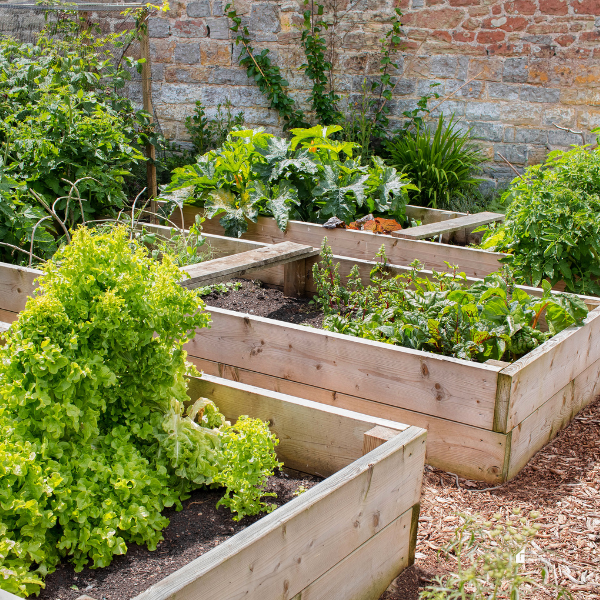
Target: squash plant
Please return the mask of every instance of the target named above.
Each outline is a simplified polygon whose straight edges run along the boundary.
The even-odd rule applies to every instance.
[[[322,248],[322,260],[312,268],[317,291],[315,302],[323,308],[325,315],[323,326],[328,330],[482,363],[489,359],[512,361],[524,355],[570,325],[581,325],[588,312],[587,307],[578,296],[552,293],[550,285],[545,281],[543,297],[532,297],[515,286],[507,273],[495,273],[469,287],[465,275],[454,270],[449,273],[434,273],[432,279],[420,278],[417,273],[421,266],[417,261],[411,264],[412,269],[409,273],[391,277],[387,271],[384,245],[377,256],[381,259],[370,272],[370,286],[363,286],[357,267],[352,268],[347,286],[342,284],[331,250],[325,238]],[[544,314],[549,331],[540,330],[540,317]]]
[[[413,189],[408,180],[378,158],[374,158],[371,165],[361,165],[360,159],[354,156],[358,148],[356,143],[335,141],[332,137],[343,129],[338,126],[317,126],[309,129],[292,129],[292,140],[280,138],[260,130],[241,130],[231,132],[223,146],[198,158],[196,164],[174,170],[171,183],[163,190],[162,198],[170,202],[170,208],[185,201],[206,207],[208,218],[224,213],[221,222],[227,235],[240,236],[247,230],[247,220],[256,222],[259,213],[275,217],[281,230],[285,230],[289,219],[323,222],[333,215],[349,223],[360,215],[376,212],[403,219],[407,200],[407,190]]]
[[[187,361],[183,344],[211,322],[198,293],[177,285],[182,274],[167,255],[158,263],[120,227],[104,235],[80,228],[69,245],[60,249],[51,262],[44,264],[38,290],[6,335],[6,344],[0,348],[0,589],[22,596],[39,592],[45,578],[63,557],[73,561],[77,572],[90,563],[93,568],[107,566],[115,555],[126,553],[128,543],[145,544],[154,550],[168,521],[160,512],[167,506],[179,507],[191,490],[206,485],[223,487],[225,496],[219,503],[231,508],[237,518],[273,508],[262,499],[265,480],[279,464],[273,451],[277,442],[265,423],[245,417],[231,426],[211,401],[200,398],[187,409],[186,374],[196,372]]]

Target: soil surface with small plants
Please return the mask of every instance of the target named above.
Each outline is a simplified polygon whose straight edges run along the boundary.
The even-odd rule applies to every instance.
[[[155,551],[150,551],[144,546],[130,544],[126,555],[116,557],[108,567],[95,570],[86,568],[81,573],[75,573],[72,565],[67,562],[60,564],[56,571],[46,578],[46,587],[39,596],[40,600],[74,600],[84,595],[100,600],[130,600],[153,585],[262,518],[264,514],[244,518],[238,522],[232,520],[232,513],[225,507],[215,508],[223,493],[222,489],[211,490],[198,490],[192,493],[191,497],[183,502],[183,510],[178,512],[173,508],[164,512],[171,522],[163,531],[164,538]],[[319,478],[291,471],[277,473],[269,479],[265,491],[277,493],[277,498],[264,499],[281,507],[297,495],[319,483]]]
[[[236,279],[242,285],[236,290],[231,290],[225,293],[214,292],[203,298],[207,305],[217,307],[291,323],[306,325],[318,328],[322,327],[323,314],[320,308],[310,303],[311,299],[307,297],[294,298],[285,296],[282,290],[274,287],[269,287],[262,282]]]

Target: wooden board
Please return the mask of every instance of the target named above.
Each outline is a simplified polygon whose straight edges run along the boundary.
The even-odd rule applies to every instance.
[[[295,596],[292,600],[378,600],[387,588],[384,582],[393,580],[412,563],[411,557],[410,530],[416,508],[407,511],[362,545],[340,562]]]
[[[550,398],[564,388],[590,365],[600,359],[600,308],[595,308],[585,319],[585,327],[571,327],[561,332],[540,346],[502,370],[500,376],[500,384],[498,400],[498,410],[502,412],[502,416],[496,416],[495,428],[499,431],[509,432]]]
[[[189,279],[182,281],[181,285],[190,289],[213,284],[258,271],[272,265],[281,265],[317,255],[319,250],[315,250],[310,246],[289,242],[283,242],[276,244],[270,245],[236,254],[203,262],[182,268],[181,270],[189,275]]]
[[[215,600],[292,598],[419,502],[426,434],[418,428],[409,428],[396,437],[304,493],[287,504],[177,571],[138,596],[135,600]]]
[[[493,423],[498,367],[433,354],[369,340],[248,315],[211,306],[211,329],[203,329],[184,347],[190,355],[336,391],[480,427],[491,429]]]
[[[32,295],[35,288],[34,280],[43,273],[39,270],[22,267],[0,262],[0,308],[9,311],[18,312],[24,309],[27,298]]]
[[[496,271],[502,266],[499,260],[505,254],[418,240],[406,240],[368,232],[339,229],[327,230],[320,225],[296,221],[290,221],[285,233],[279,230],[274,219],[266,217],[258,217],[257,223],[249,222],[247,231],[243,239],[266,243],[276,243],[282,241],[290,241],[311,245],[316,248],[320,248],[324,237],[328,239],[334,254],[364,260],[373,260],[380,247],[384,244],[389,261],[395,264],[407,265],[417,259],[421,261],[425,269],[446,270],[446,261],[457,266],[469,276],[482,277]],[[224,231],[216,219],[207,220],[203,225],[205,231],[211,234],[219,234]],[[199,208],[184,206],[184,215],[186,226],[192,223]]]
[[[283,379],[214,362],[193,357],[188,357],[197,367],[207,373],[264,388],[369,415],[428,429],[427,454],[427,463],[443,470],[457,473],[466,478],[486,481],[490,483],[500,483],[507,452],[507,435],[451,421],[369,400]]]
[[[345,467],[363,455],[365,435],[375,427],[391,433],[389,439],[409,427],[389,420],[364,415],[337,407],[333,407],[288,395],[266,390],[253,386],[208,375],[201,378],[189,378],[188,394],[192,400],[203,397],[213,400],[227,419],[233,422],[243,415],[250,415],[270,423],[270,428],[281,440],[276,452],[287,467],[326,478]]]
[[[392,232],[392,236],[400,238],[418,240],[426,239],[438,236],[446,233],[450,233],[458,231],[462,229],[474,229],[490,223],[502,221],[505,219],[503,214],[488,212],[483,212],[452,219],[441,222],[412,227]]]
[[[516,426],[511,433],[511,444],[510,461],[507,467],[506,478],[511,479],[524,467],[533,455],[555,437],[562,429],[568,425],[579,412],[600,395],[600,360],[597,360],[574,379]]]

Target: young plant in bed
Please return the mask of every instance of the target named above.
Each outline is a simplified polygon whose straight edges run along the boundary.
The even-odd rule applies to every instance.
[[[433,273],[431,280],[418,276],[419,263],[415,260],[409,273],[393,276],[388,273],[384,246],[376,256],[381,259],[371,271],[369,285],[363,286],[357,266],[351,270],[347,284],[343,285],[326,238],[323,243],[321,261],[312,268],[318,294],[315,299],[325,313],[324,328],[328,330],[472,361],[484,362],[490,359],[512,361],[524,355],[570,325],[581,325],[588,311],[581,298],[567,294],[552,294],[549,284],[545,283],[542,297],[533,297],[515,286],[506,274],[496,273],[469,287],[464,274],[453,271],[449,273]],[[549,331],[540,330],[540,318],[544,315]]]
[[[375,156],[369,165],[362,165],[359,157],[355,156],[359,148],[357,144],[337,141],[332,137],[343,129],[338,126],[317,126],[310,129],[292,129],[292,140],[277,137],[259,130],[232,131],[221,148],[198,157],[196,164],[174,170],[172,182],[163,192],[163,198],[169,201],[173,208],[184,200],[205,207],[209,218],[222,214],[220,222],[229,236],[239,237],[246,231],[248,221],[256,222],[259,214],[274,216],[280,229],[285,230],[290,218],[321,223],[334,216],[349,223],[362,215],[376,213],[403,220],[408,189],[413,189],[408,180]]]
[[[114,555],[126,553],[128,543],[146,544],[154,550],[168,521],[161,513],[165,507],[178,507],[193,489],[203,486],[223,486],[225,494],[220,503],[230,508],[238,518],[272,508],[263,499],[263,484],[279,464],[273,451],[277,441],[262,421],[242,418],[232,427],[211,401],[201,398],[187,408],[186,375],[195,370],[187,362],[183,345],[211,321],[198,294],[177,285],[182,273],[166,255],[161,262],[152,259],[143,246],[131,240],[125,228],[95,234],[83,228],[74,233],[72,243],[59,250],[52,261],[44,265],[39,289],[6,335],[6,344],[0,351],[0,588],[21,596],[38,593],[46,577],[63,557],[72,561],[77,571],[88,565],[94,568],[108,566]]]

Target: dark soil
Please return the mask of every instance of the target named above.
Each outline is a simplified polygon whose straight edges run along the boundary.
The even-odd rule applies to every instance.
[[[284,296],[283,291],[277,288],[269,287],[258,281],[234,280],[242,284],[240,290],[234,290],[221,294],[215,292],[203,298],[207,305],[236,311],[296,324],[309,325],[321,329],[323,317],[322,311],[309,303],[311,298],[294,298]]]
[[[110,566],[98,570],[86,569],[77,574],[69,563],[62,563],[54,573],[46,577],[46,587],[38,598],[45,600],[74,600],[84,593],[98,600],[127,600],[136,596],[151,586],[260,519],[263,515],[246,517],[239,522],[233,521],[231,512],[226,507],[214,508],[222,495],[222,490],[197,490],[183,504],[184,508],[180,513],[171,508],[164,513],[170,520],[170,524],[163,532],[164,539],[155,551],[150,551],[144,546],[129,544],[127,555],[115,557]],[[280,507],[294,498],[294,493],[302,486],[308,490],[321,480],[311,475],[278,473],[268,481],[267,491],[277,493],[277,498],[267,498]]]

